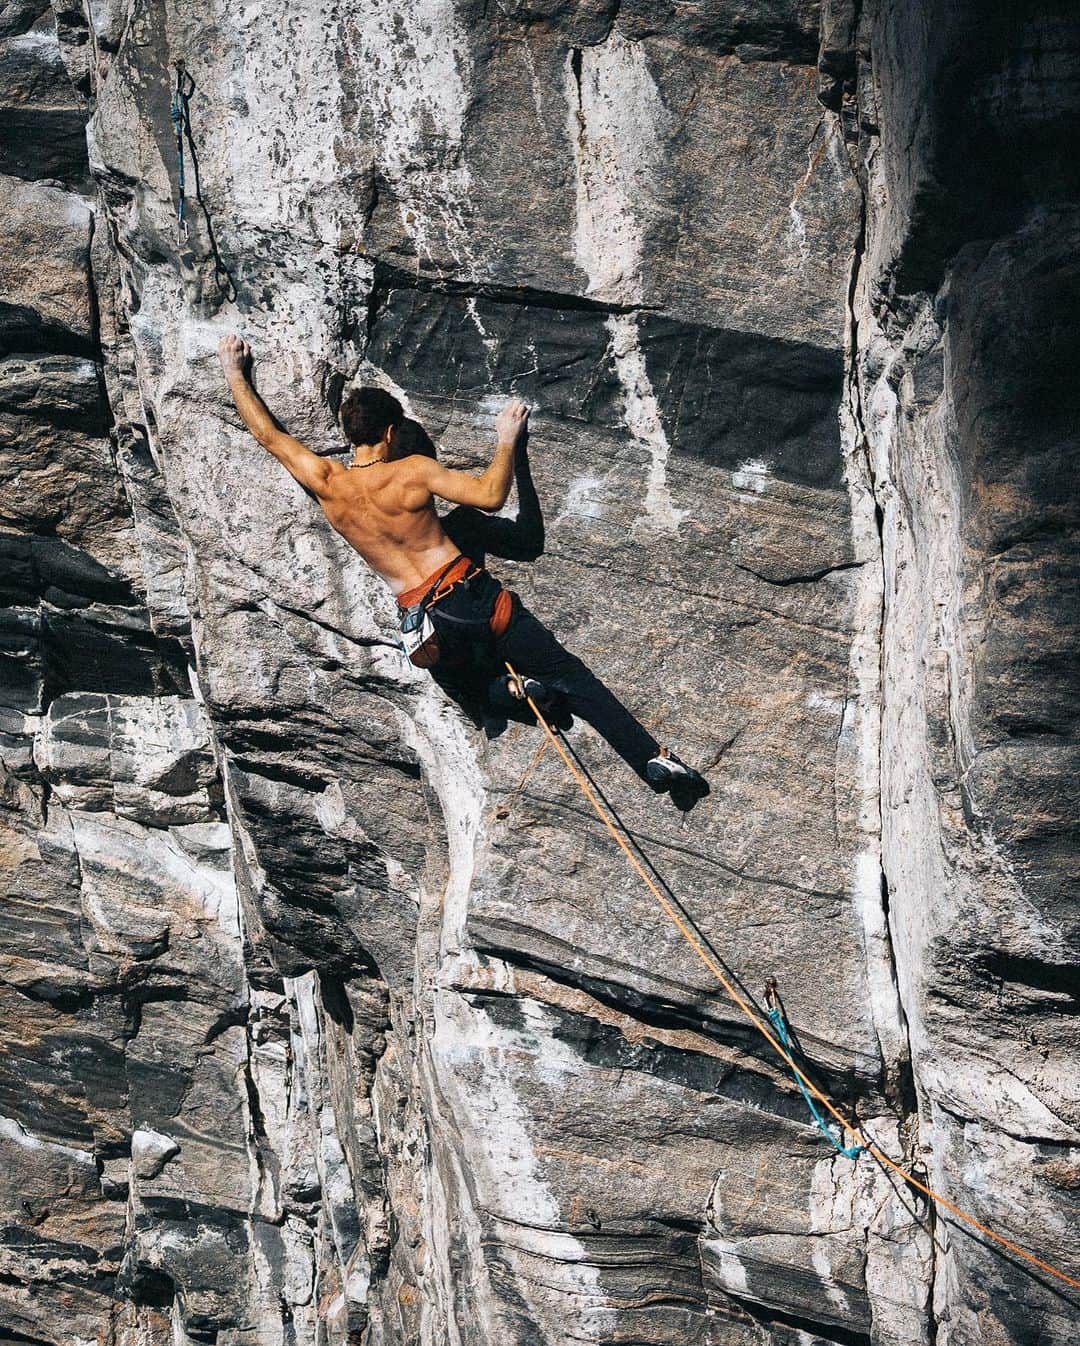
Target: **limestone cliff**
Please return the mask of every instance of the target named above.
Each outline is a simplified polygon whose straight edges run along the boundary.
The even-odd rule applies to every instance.
[[[813,1124],[788,1072],[705,973],[611,846],[553,751],[526,725],[483,736],[396,649],[390,596],[237,422],[214,352],[222,333],[239,329],[255,346],[258,387],[287,428],[324,454],[343,450],[334,414],[344,388],[366,380],[395,391],[458,467],[483,462],[500,400],[514,392],[536,407],[518,502],[486,536],[490,563],[652,728],[709,775],[713,794],[685,817],[650,794],[587,729],[572,743],[659,873],[752,996],[774,975],[808,1069],[883,1148],[966,1210],[1075,1275],[1080,1155],[1076,1062],[1077,524],[1080,22],[1069,0],[659,0],[400,0],[7,2],[0,7],[0,430],[2,897],[0,905],[0,1338],[42,1346],[569,1346],[741,1346],[1065,1343],[1076,1336],[1077,1297],[944,1218],[870,1159],[838,1157]],[[173,99],[180,80],[187,229],[181,237]]]

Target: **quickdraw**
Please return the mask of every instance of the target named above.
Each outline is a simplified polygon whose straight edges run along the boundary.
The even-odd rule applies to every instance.
[[[856,1145],[846,1146],[838,1139],[818,1108],[792,1058],[793,1047],[791,1037],[779,999],[775,977],[768,977],[765,986],[765,997],[768,1017],[775,1029],[788,1063],[792,1067],[796,1083],[819,1130],[839,1154],[854,1160],[867,1149],[867,1145]]]
[[[173,125],[176,152],[178,192],[177,215],[178,244],[182,246],[187,241],[189,232],[186,214],[186,188],[184,139],[190,132],[188,101],[194,89],[194,83],[187,71],[183,61],[177,61],[175,65],[176,79],[170,107],[170,119]]]
[[[182,59],[175,62],[175,81],[170,106],[170,118],[174,132],[177,179],[177,240],[181,263],[188,268],[195,266],[195,258],[189,244],[189,223],[187,213],[187,179],[185,146],[190,157],[194,197],[201,209],[209,251],[213,261],[214,279],[220,293],[227,300],[236,301],[237,289],[231,273],[220,254],[211,217],[203,198],[200,179],[199,162],[192,133],[190,114],[190,101],[197,85]]]

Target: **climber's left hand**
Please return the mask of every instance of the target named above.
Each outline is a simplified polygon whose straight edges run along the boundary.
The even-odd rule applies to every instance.
[[[230,334],[223,337],[218,346],[218,352],[226,377],[244,373],[251,357],[251,349],[247,342],[235,334]]]

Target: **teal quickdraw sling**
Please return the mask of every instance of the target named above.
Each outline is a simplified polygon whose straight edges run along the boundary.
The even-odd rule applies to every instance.
[[[186,268],[195,268],[196,260],[189,245],[189,224],[187,214],[187,187],[185,141],[190,159],[195,200],[201,208],[206,237],[214,269],[214,280],[222,297],[229,301],[236,301],[237,288],[230,271],[220,254],[211,217],[202,194],[199,163],[191,126],[190,101],[197,87],[184,61],[175,62],[176,79],[170,106],[170,118],[174,131],[177,180],[177,242],[180,262]]]
[[[176,62],[176,82],[170,107],[170,118],[174,129],[177,165],[178,198],[177,211],[178,243],[183,244],[188,236],[188,226],[186,216],[186,194],[184,138],[187,127],[187,100],[190,94],[184,62]]]
[[[775,982],[771,977],[766,985],[767,1014],[788,1057],[788,1064],[792,1065],[795,1081],[819,1130],[837,1152],[847,1158],[854,1160],[868,1148],[864,1145],[846,1146],[838,1139],[830,1125],[826,1122],[798,1072],[794,1070],[793,1054],[794,1050],[782,1010],[777,1002]]]

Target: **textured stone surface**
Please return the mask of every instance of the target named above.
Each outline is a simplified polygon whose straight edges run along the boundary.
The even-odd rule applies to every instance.
[[[240,328],[256,348],[258,385],[285,425],[324,453],[342,448],[333,412],[346,385],[373,379],[398,392],[456,466],[482,463],[500,400],[513,391],[536,407],[518,517],[453,523],[651,726],[710,776],[713,794],[685,818],[652,795],[586,730],[573,746],[697,926],[754,997],[774,974],[806,1064],[880,1144],[974,1214],[1076,1273],[1076,926],[1075,538],[1078,33],[1065,3],[995,7],[765,0],[744,3],[483,5],[469,0],[194,7],[181,0],[76,9],[12,0],[0,10],[0,214],[7,238],[0,301],[0,808],[0,1337],[48,1345],[519,1346],[589,1342],[640,1346],[951,1345],[1068,1340],[1076,1304],[933,1213],[879,1166],[834,1155],[790,1079],[626,870],[555,756],[522,724],[488,741],[396,652],[390,598],[296,486],[238,427],[213,351],[222,332]],[[177,59],[191,72],[187,237],[178,242],[171,95]]]
[[[883,207],[869,214],[865,256],[854,299],[862,351],[854,369],[856,401],[881,518],[885,570],[882,820],[898,980],[907,1016],[929,1174],[987,1223],[1009,1223],[1016,1239],[1065,1264],[1076,1220],[1077,1100],[1075,1063],[1077,990],[1075,661],[1077,500],[1075,480],[1080,408],[1069,366],[1077,348],[1077,178],[1064,144],[1076,126],[1079,26],[1071,6],[1004,6],[972,37],[951,6],[928,6],[926,15],[884,10],[870,28],[876,68],[859,73],[872,95],[881,137],[863,124],[868,191]],[[939,1221],[944,1247],[934,1288],[939,1329],[950,1341],[1066,1339],[1073,1334],[1077,1306]]]

